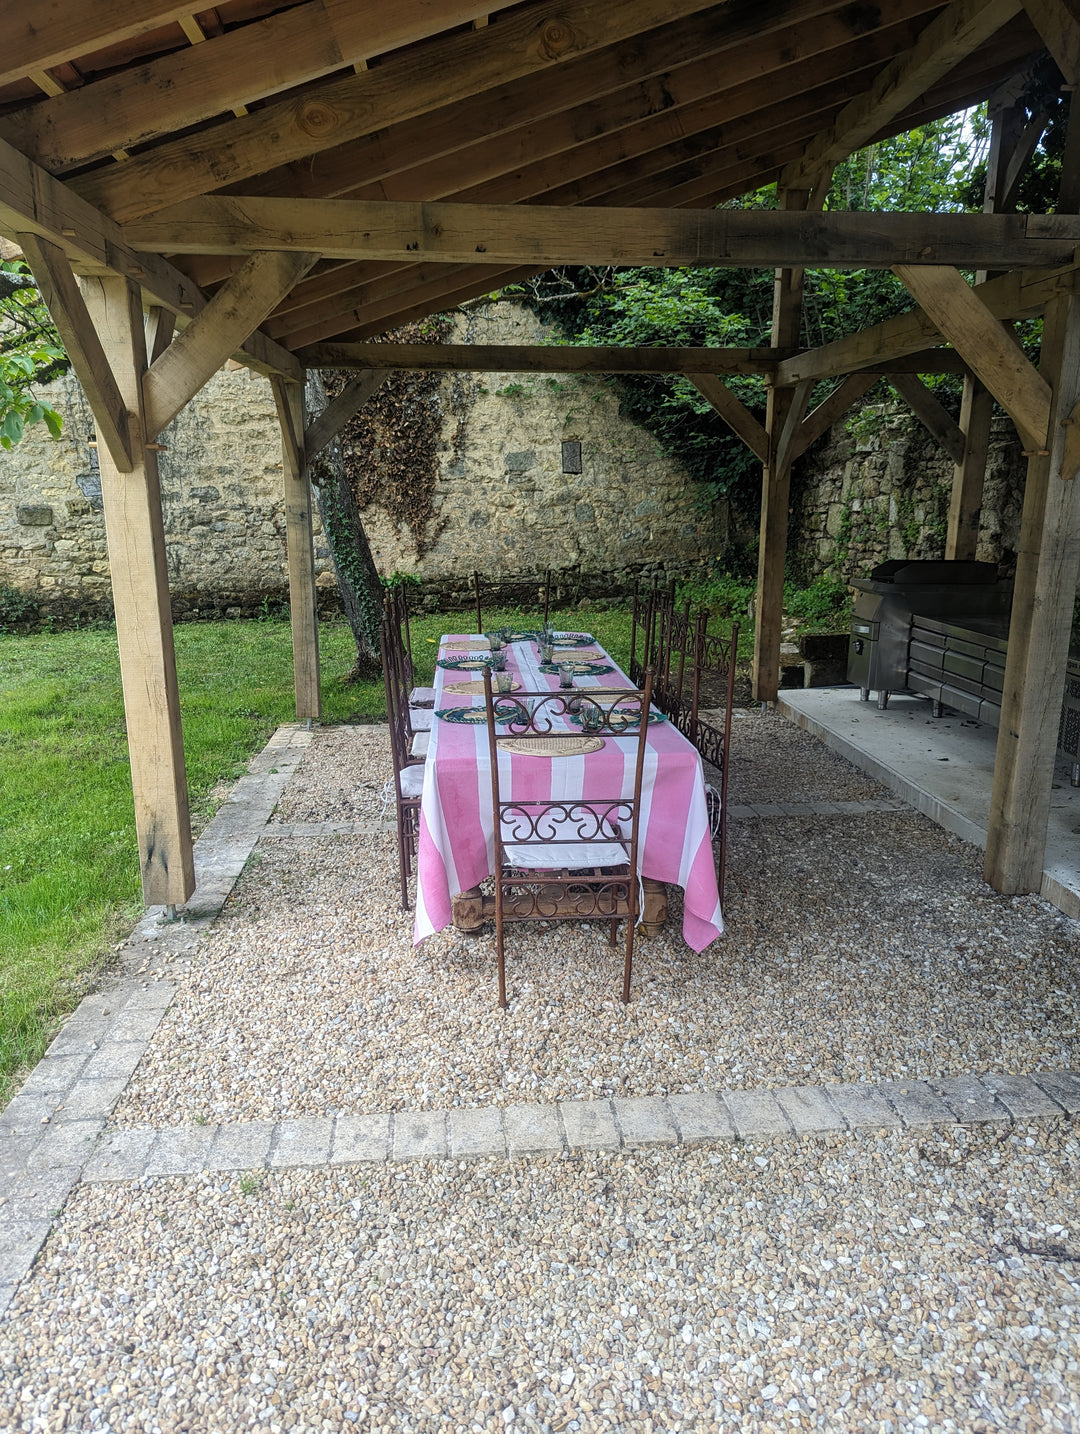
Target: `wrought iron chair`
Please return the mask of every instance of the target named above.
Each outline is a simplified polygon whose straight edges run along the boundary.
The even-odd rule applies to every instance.
[[[690,704],[677,719],[679,727],[697,749],[704,760],[716,767],[720,774],[719,800],[720,808],[715,830],[718,847],[717,875],[719,896],[723,900],[726,865],[727,794],[730,763],[730,738],[739,624],[734,622],[727,637],[707,633],[708,613],[702,610],[696,621],[693,648]],[[724,715],[720,726],[703,720],[700,714],[703,678],[708,676],[717,678],[724,694]]]
[[[509,921],[602,920],[609,922],[611,945],[616,946],[618,919],[626,917],[626,929],[622,1000],[629,1002],[635,933],[639,912],[638,849],[642,783],[652,679],[647,671],[642,689],[622,693],[614,703],[594,700],[586,690],[493,693],[490,669],[484,669],[484,682],[493,802],[495,906],[499,1006],[507,1008],[503,928]],[[500,773],[500,757],[513,752],[512,743],[524,739],[568,747],[568,757],[583,735],[601,737],[630,736],[636,745],[632,792],[584,798],[516,798],[504,794],[505,772]],[[536,764],[566,759],[563,755],[527,757]]]
[[[414,685],[410,622],[407,589],[403,583],[385,590],[384,604],[390,613],[399,661],[407,686],[408,707],[422,709],[434,707],[435,687]]]
[[[380,633],[388,720],[390,731],[396,813],[397,841],[401,888],[402,910],[409,908],[408,883],[419,830],[419,815],[424,773],[424,757],[411,754],[411,738],[399,672],[395,659],[395,635],[400,636],[388,609],[383,614]]]
[[[389,674],[394,690],[397,706],[402,715],[407,734],[410,757],[422,759],[425,755],[434,718],[432,709],[415,705],[410,700],[414,691],[411,661],[402,638],[399,600],[394,595],[396,590],[390,588],[384,596],[384,618],[381,632],[384,675]]]

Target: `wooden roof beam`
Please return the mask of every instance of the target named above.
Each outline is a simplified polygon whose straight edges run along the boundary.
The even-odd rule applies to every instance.
[[[307,366],[399,370],[566,373],[571,372],[667,372],[699,375],[738,374],[770,375],[779,359],[789,356],[786,350],[735,348],[590,347],[555,345],[495,345],[358,343],[317,345],[303,351]],[[317,361],[307,362],[313,355]]]
[[[884,69],[870,89],[844,107],[834,124],[815,138],[801,158],[787,167],[780,182],[785,189],[812,189],[826,172],[870,141],[873,135],[987,40],[1021,9],[1021,0],[953,0],[951,4],[926,27],[915,46]]]
[[[0,134],[52,172],[60,173],[123,148],[147,142],[231,110],[246,114],[245,104],[328,75],[369,56],[393,50],[472,19],[480,10],[475,0],[396,0],[391,6],[328,5],[321,0],[307,2],[207,39],[190,18],[190,7],[179,19],[194,48],[177,50],[0,119]]]
[[[248,115],[165,143],[134,157],[127,165],[94,170],[72,181],[77,191],[119,220],[149,214],[174,201],[217,189],[403,120],[423,115],[483,90],[554,67],[577,55],[584,55],[708,6],[709,0],[572,0],[554,14],[546,0],[509,10],[496,25],[452,34],[386,59],[375,68],[322,85],[299,98],[274,103]]]
[[[76,273],[119,274],[138,283],[148,304],[159,304],[187,322],[207,306],[206,296],[189,278],[160,256],[139,252],[126,243],[117,225],[5,142],[0,139],[0,231],[12,237],[29,231],[62,249]],[[279,372],[296,382],[303,378],[302,370],[288,352],[256,329],[237,353],[237,358],[264,372]]]
[[[711,211],[394,203],[206,196],[125,226],[122,231],[131,246],[158,252],[230,253],[264,251],[320,252],[326,257],[416,262],[551,265],[596,263],[754,267],[890,267],[897,264],[953,265],[993,268],[1029,268],[1067,262],[1080,240],[1080,218],[1064,215],[814,213],[729,210]]]
[[[1080,84],[1080,0],[1023,0],[1024,8],[1057,64],[1066,82],[1075,86]]]

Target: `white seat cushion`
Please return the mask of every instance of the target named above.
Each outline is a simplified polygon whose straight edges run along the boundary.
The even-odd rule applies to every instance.
[[[413,688],[409,695],[409,707],[432,708],[436,697],[434,687],[426,687],[418,686]]]
[[[403,797],[410,798],[418,798],[422,795],[425,766],[420,764],[404,767],[400,775],[400,784]]]
[[[409,718],[410,726],[414,732],[431,731],[434,719],[433,711],[421,709],[410,709]]]
[[[430,740],[430,733],[426,731],[422,731],[415,734],[410,750],[411,756],[416,757],[427,757]]]
[[[619,843],[597,843],[580,845],[549,843],[537,845],[504,844],[503,852],[506,863],[514,867],[531,870],[550,870],[566,868],[572,871],[595,867],[626,866],[630,853]]]

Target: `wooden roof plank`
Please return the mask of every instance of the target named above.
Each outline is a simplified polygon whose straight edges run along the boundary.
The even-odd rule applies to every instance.
[[[0,119],[0,134],[44,167],[57,174],[124,148],[143,143],[339,70],[369,56],[391,50],[473,19],[480,10],[475,0],[399,0],[385,7],[357,6],[342,0],[312,0],[206,40],[193,49],[177,50]]]
[[[9,3],[0,8],[0,86],[16,80],[36,69],[47,69],[73,57],[81,56],[178,20],[191,11],[191,3],[172,3],[168,0],[37,0],[33,4]]]
[[[589,53],[683,15],[707,8],[707,0],[572,0],[557,13],[543,0],[509,11],[497,25],[454,34],[385,60],[376,67],[195,134],[174,139],[118,165],[95,170],[72,181],[75,189],[114,217],[126,220],[153,212],[172,202],[219,188],[401,120],[425,114],[482,90],[555,66],[572,56]]]

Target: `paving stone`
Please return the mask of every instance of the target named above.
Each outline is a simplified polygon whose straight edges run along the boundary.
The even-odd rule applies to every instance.
[[[858,1082],[824,1086],[829,1098],[850,1126],[854,1129],[899,1128],[902,1124],[900,1117],[876,1085]]]
[[[209,1125],[186,1125],[162,1129],[144,1167],[144,1176],[164,1176],[194,1174],[208,1168],[208,1157],[217,1133],[217,1127]]]
[[[391,1116],[386,1113],[371,1113],[358,1115],[339,1115],[335,1123],[331,1164],[345,1164],[367,1162],[384,1162],[389,1158],[391,1135]]]
[[[905,1126],[914,1128],[956,1124],[956,1116],[925,1082],[905,1080],[880,1083],[879,1088],[899,1114]]]
[[[53,1116],[53,1122],[65,1122],[90,1118],[107,1117],[126,1087],[127,1081],[121,1077],[112,1079],[79,1080],[64,1096],[62,1105],[58,1106]]]
[[[155,1033],[164,1014],[164,1010],[157,1008],[144,1009],[136,1007],[122,1010],[114,1019],[107,1038],[107,1042],[141,1042],[146,1045]]]
[[[1027,1075],[1010,1075],[988,1074],[981,1077],[982,1081],[1004,1104],[1014,1119],[1020,1119],[1062,1116],[1062,1106],[1054,1100]]]
[[[564,1142],[558,1107],[553,1105],[516,1104],[504,1108],[503,1115],[504,1132],[509,1153],[512,1158],[552,1155],[562,1153]]]
[[[333,1128],[332,1117],[300,1117],[278,1122],[268,1161],[270,1166],[276,1168],[323,1164],[328,1162]]]
[[[35,1171],[24,1171],[13,1179],[4,1181],[3,1194],[0,1198],[0,1221],[37,1221],[54,1219],[81,1174],[78,1166],[67,1166]]]
[[[505,1155],[506,1143],[503,1132],[501,1112],[496,1106],[473,1109],[452,1109],[449,1115],[449,1144],[451,1158],[475,1158],[492,1155]]]
[[[53,1093],[47,1095],[42,1093],[20,1094],[12,1099],[0,1117],[0,1136],[25,1133],[39,1134],[46,1129],[62,1099],[61,1095]]]
[[[89,1183],[133,1180],[140,1178],[158,1133],[151,1128],[125,1128],[110,1132],[101,1138],[83,1172],[83,1181]]]
[[[846,1123],[821,1087],[809,1086],[783,1087],[775,1091],[776,1099],[799,1136],[846,1130]]]
[[[616,1127],[610,1103],[606,1101],[572,1101],[558,1103],[570,1150],[619,1149],[620,1137]]]
[[[776,803],[753,803],[752,808],[755,815],[768,818],[779,817],[786,815],[784,806]]]
[[[1080,1114],[1080,1076],[1067,1072],[1035,1072],[1032,1077],[1042,1089],[1071,1115]]]
[[[0,1279],[0,1315],[4,1314],[9,1307],[14,1297],[17,1286],[15,1281]]]
[[[45,1130],[35,1146],[27,1161],[27,1169],[46,1169],[50,1167],[75,1166],[80,1168],[86,1163],[105,1124],[104,1118],[50,1124]]]
[[[442,1111],[395,1112],[393,1126],[392,1158],[396,1161],[401,1161],[422,1158],[441,1158],[446,1156],[446,1113]]]
[[[613,1101],[618,1126],[621,1132],[623,1143],[627,1148],[662,1146],[670,1146],[678,1143],[678,1134],[672,1117],[663,1099],[659,1097],[646,1098],[618,1098]]]
[[[766,1090],[725,1090],[720,1094],[731,1115],[741,1139],[757,1139],[791,1135],[792,1128],[774,1094]]]
[[[673,1117],[682,1143],[688,1145],[717,1140],[735,1140],[737,1132],[730,1113],[717,1094],[712,1092],[694,1092],[672,1095],[667,1098],[667,1105]]]
[[[176,983],[169,981],[153,981],[143,985],[136,985],[129,993],[122,1009],[126,1012],[138,1010],[155,1010],[164,1011],[171,1003],[177,990]]]
[[[14,1134],[7,1133],[0,1135],[0,1193],[8,1180],[14,1178],[28,1168],[28,1161],[40,1138],[42,1131],[48,1127],[40,1127],[29,1132]]]
[[[1011,1120],[1008,1110],[978,1078],[970,1075],[936,1079],[928,1082],[932,1090],[936,1092],[954,1113],[959,1121],[965,1124],[986,1123],[1009,1124]]]
[[[83,1073],[89,1079],[123,1078],[128,1079],[134,1072],[146,1049],[147,1041],[116,1042],[108,1041],[95,1052],[86,1066]]]
[[[111,1025],[111,1017],[88,1017],[80,1018],[74,1015],[60,1031],[48,1048],[48,1057],[84,1054],[88,1057],[106,1037]]]
[[[93,1053],[86,1049],[83,1053],[47,1055],[38,1062],[23,1085],[20,1093],[30,1096],[37,1094],[55,1094],[61,1097],[77,1079]]]
[[[213,1170],[251,1170],[264,1167],[267,1163],[276,1123],[270,1119],[217,1126],[215,1139],[210,1152],[206,1168]]]
[[[28,1271],[50,1228],[50,1220],[7,1221],[0,1218],[0,1283],[15,1283]]]

